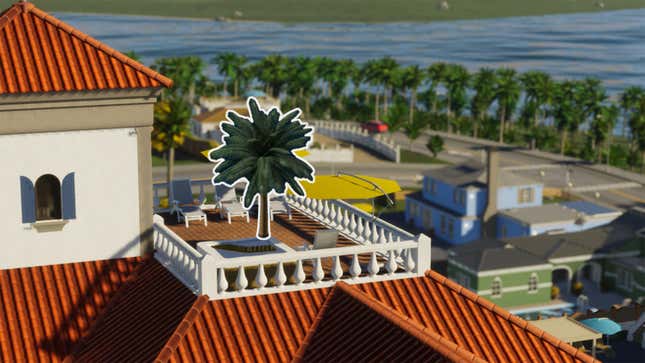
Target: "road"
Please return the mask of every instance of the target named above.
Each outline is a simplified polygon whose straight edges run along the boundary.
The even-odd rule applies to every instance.
[[[500,163],[503,168],[513,169],[517,173],[535,180],[540,180],[546,187],[559,188],[566,188],[569,182],[575,188],[595,186],[605,186],[602,190],[596,191],[577,192],[576,195],[581,198],[624,209],[634,206],[645,207],[645,190],[643,186],[611,188],[605,188],[609,185],[626,184],[624,179],[578,165],[511,151],[500,151]],[[339,171],[395,179],[404,187],[418,186],[422,173],[432,168],[443,167],[439,164],[398,164],[386,161],[343,164],[318,163],[314,165],[318,174],[333,174]],[[479,143],[445,138],[444,151],[439,154],[440,159],[456,164],[471,160],[484,160],[484,155]],[[203,179],[212,177],[212,164],[179,165],[175,167],[175,178]],[[416,152],[430,154],[425,146],[429,135],[425,133],[411,144],[406,136],[400,133],[396,133],[392,136],[397,143]],[[165,181],[165,167],[155,167],[153,171],[153,181],[158,182]]]
[[[500,151],[500,163],[502,167],[519,169],[526,168],[533,170],[515,170],[518,174],[542,181],[546,187],[565,188],[569,181],[574,188],[625,183],[625,179],[587,168],[583,166],[565,162],[557,162],[547,158],[510,151]],[[608,189],[595,192],[575,193],[581,198],[597,201],[601,203],[620,208],[629,208],[633,206],[645,206],[645,189],[642,185],[637,187]],[[455,163],[462,162],[469,159],[484,160],[484,156],[480,143],[444,138],[444,147],[445,151],[440,154],[439,158]],[[425,146],[429,137],[430,133],[425,133],[411,145],[411,149],[416,152],[429,154]],[[401,133],[395,133],[393,136],[396,142],[406,147],[410,147],[409,139]]]

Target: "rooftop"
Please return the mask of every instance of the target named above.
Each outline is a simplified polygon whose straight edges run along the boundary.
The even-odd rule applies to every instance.
[[[524,267],[542,265],[546,263],[543,259],[533,255],[527,252],[509,245],[504,246],[501,242],[500,246],[484,248],[476,250],[474,249],[463,251],[456,249],[451,250],[454,254],[451,259],[456,262],[467,267],[473,271],[479,272],[518,267]]]
[[[139,63],[37,8],[30,2],[18,2],[0,14],[0,94],[21,94],[51,92],[104,90],[113,89],[135,89],[169,87],[173,84],[171,80]]]
[[[575,201],[562,203],[546,204],[538,206],[505,210],[498,212],[502,215],[505,215],[527,224],[531,225],[564,222],[575,222],[579,219],[584,220],[583,218],[608,218],[620,216],[621,212],[617,210],[605,207],[586,201]]]
[[[436,169],[432,169],[424,172],[424,175],[444,182],[451,185],[461,186],[463,187],[473,185],[481,185],[485,186],[487,183],[487,171],[486,165],[478,162],[468,162],[454,166],[448,166]],[[516,186],[542,184],[542,183],[519,175],[515,173],[501,169],[499,173],[499,186]]]
[[[603,335],[569,317],[558,317],[556,318],[552,318],[532,321],[532,324],[545,331],[570,344],[576,342],[600,339]]]
[[[229,107],[220,107],[210,111],[206,111],[194,116],[193,119],[199,122],[204,123],[218,123],[227,120],[226,115],[227,111],[232,110]],[[244,116],[248,116],[248,109],[245,107],[241,107],[239,108],[232,108],[233,111],[237,112],[239,114]]]

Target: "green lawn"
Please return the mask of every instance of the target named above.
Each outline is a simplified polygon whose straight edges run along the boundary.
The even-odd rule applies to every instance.
[[[426,155],[402,148],[400,151],[400,161],[403,163],[422,163],[443,164],[448,164],[445,161],[435,158]]]
[[[427,21],[484,18],[596,11],[603,10],[597,4],[599,0],[447,0],[450,8],[446,10],[439,10],[440,0],[279,0],[112,0],[108,1],[90,0],[42,0],[35,3],[45,11],[56,11],[129,14],[186,17],[214,19],[218,17],[234,18],[244,20],[255,20],[289,22],[377,22],[400,21]],[[604,0],[604,10],[612,10],[645,7],[645,0]],[[5,8],[17,0],[0,0],[0,7]],[[235,16],[236,11],[242,16]]]

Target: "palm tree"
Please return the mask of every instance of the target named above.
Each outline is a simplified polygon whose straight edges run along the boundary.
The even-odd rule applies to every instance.
[[[553,107],[552,111],[556,126],[561,135],[560,150],[560,155],[564,154],[566,143],[570,132],[574,132],[578,130],[579,126],[582,122],[585,111],[584,90],[580,82],[576,81],[567,80],[557,84],[554,92]]]
[[[434,90],[435,96],[433,100],[431,109],[429,110],[434,114],[437,110],[437,103],[436,92],[437,88],[441,83],[445,81],[447,73],[447,64],[442,62],[437,62],[429,66],[427,70],[429,80],[431,81],[430,89]]]
[[[391,91],[396,85],[398,81],[398,72],[399,64],[391,57],[387,56],[378,60],[378,71],[380,74],[379,78],[384,86],[383,91],[384,99],[383,106],[383,110],[386,115],[388,112],[388,95]]]
[[[258,62],[254,64],[254,73],[256,78],[264,85],[266,93],[275,98],[279,97],[283,87],[287,82],[289,74],[288,71],[288,59],[282,55],[272,54],[263,58]]]
[[[428,140],[427,144],[426,145],[427,149],[432,153],[434,158],[436,158],[439,153],[443,150],[444,142],[443,138],[442,138],[438,135],[432,135]]]
[[[342,106],[342,102],[343,93],[349,82],[351,77],[355,72],[356,66],[352,59],[346,59],[335,62],[332,75],[330,79],[331,88],[332,92],[331,97],[336,97],[336,108],[341,110]]]
[[[487,113],[495,98],[495,85],[497,81],[495,70],[488,68],[481,68],[474,76],[472,80],[472,87],[475,93],[474,97],[471,100],[471,113],[475,121],[473,123],[473,137],[478,138],[478,127],[483,121]]]
[[[383,83],[380,70],[380,65],[378,61],[374,60],[369,60],[364,64],[362,68],[366,81],[372,86],[376,88],[375,97],[375,110],[374,108],[375,115],[374,119],[379,121],[379,103],[380,89]]]
[[[607,154],[607,162],[609,159],[610,145],[610,141],[620,110],[617,105],[612,104],[610,105],[603,105],[597,114],[591,121],[589,131],[592,142],[592,147],[596,152],[596,161],[601,163],[602,147],[599,145],[603,144]]]
[[[244,69],[248,59],[244,56],[229,52],[219,54],[212,59],[211,62],[217,65],[218,70],[220,73],[225,75],[224,86],[224,90],[227,90],[227,80],[230,79],[234,82],[234,90],[233,95],[236,99],[238,96],[240,82],[243,77]]]
[[[208,85],[209,82],[206,82],[204,72],[206,65],[200,57],[191,56],[185,57],[170,57],[157,59],[153,65],[152,68],[165,75],[173,80],[173,87],[162,93],[162,99],[173,96],[181,96],[192,106],[196,101],[196,95],[202,93],[197,88],[198,85]]]
[[[447,106],[449,122],[448,127],[449,125],[448,133],[452,130],[453,117],[456,118],[460,117],[467,102],[467,96],[466,91],[470,81],[470,75],[468,71],[464,66],[455,64],[450,64],[447,69],[445,80],[445,84],[447,89]]]
[[[336,66],[337,61],[328,57],[315,57],[314,61],[316,65],[317,73],[318,77],[326,83],[326,87],[323,87],[323,96],[332,97],[332,83],[335,76]]]
[[[409,122],[402,126],[404,132],[410,141],[410,149],[414,142],[421,134],[426,127],[427,127],[428,123],[427,119],[418,117]]]
[[[124,55],[131,59],[132,59],[140,63],[141,63],[141,55],[132,50],[126,52],[125,52],[124,51]]]
[[[645,90],[641,87],[635,86],[630,86],[624,90],[620,97],[620,105],[622,109],[623,113],[623,120],[629,120],[631,114],[635,107],[638,103],[639,99],[645,94]],[[626,127],[628,122],[623,121],[622,130],[623,137],[627,136],[626,135]]]
[[[223,138],[223,144],[210,153],[210,159],[219,162],[214,170],[215,176],[213,180],[215,184],[223,183],[231,186],[241,180],[246,180],[243,202],[246,209],[253,205],[255,198],[259,196],[259,216],[257,237],[261,239],[270,238],[269,221],[269,193],[284,194],[288,186],[296,194],[304,197],[305,193],[300,184],[300,179],[314,180],[314,169],[306,162],[295,155],[294,151],[305,148],[311,139],[313,129],[298,120],[300,109],[294,109],[283,115],[275,108],[268,113],[261,109],[254,98],[249,98],[248,103],[250,118],[244,117],[233,111],[226,112],[229,122],[223,122],[222,129],[226,134]]]
[[[504,68],[497,70],[498,79],[495,88],[495,96],[498,106],[498,113],[500,118],[499,133],[499,142],[504,143],[504,133],[507,119],[513,112],[518,102],[521,90],[519,82],[517,78],[517,73],[514,69],[508,68]]]
[[[401,79],[402,86],[406,90],[410,90],[409,105],[409,117],[408,122],[413,124],[414,116],[414,111],[416,107],[418,87],[424,82],[425,78],[425,74],[422,70],[418,65],[414,65],[406,67],[402,70]]]
[[[289,71],[291,72],[289,76],[290,82],[288,85],[289,91],[293,94],[297,94],[298,98],[303,99],[304,97],[305,109],[305,115],[310,116],[310,109],[311,95],[314,89],[315,83],[317,79],[316,70],[316,65],[311,58],[305,57],[297,57],[290,59]]]
[[[154,105],[154,120],[151,138],[152,147],[159,152],[167,152],[167,182],[169,187],[173,177],[174,167],[175,149],[179,146],[183,144],[185,136],[189,133],[188,123],[192,114],[190,105],[183,97],[177,96],[173,96],[159,101]]]

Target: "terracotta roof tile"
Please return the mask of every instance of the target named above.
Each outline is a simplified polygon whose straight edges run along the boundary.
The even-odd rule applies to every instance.
[[[92,323],[101,313],[114,294],[133,272],[140,262],[139,258],[85,262],[24,268],[0,270],[0,362],[38,361],[60,361],[71,352],[73,347],[88,331]]]
[[[179,340],[179,336],[173,336],[174,332],[184,333],[191,324],[191,318],[195,317],[205,302],[206,297],[198,298],[163,266],[153,259],[147,259],[142,265],[136,276],[124,286],[86,337],[75,350],[73,356],[73,361],[90,361],[94,362],[123,361],[139,362],[152,361],[170,340]]]
[[[172,86],[171,80],[133,60],[93,38],[46,13],[27,2],[15,3],[0,15],[0,94],[9,94],[116,89],[156,88]]]

